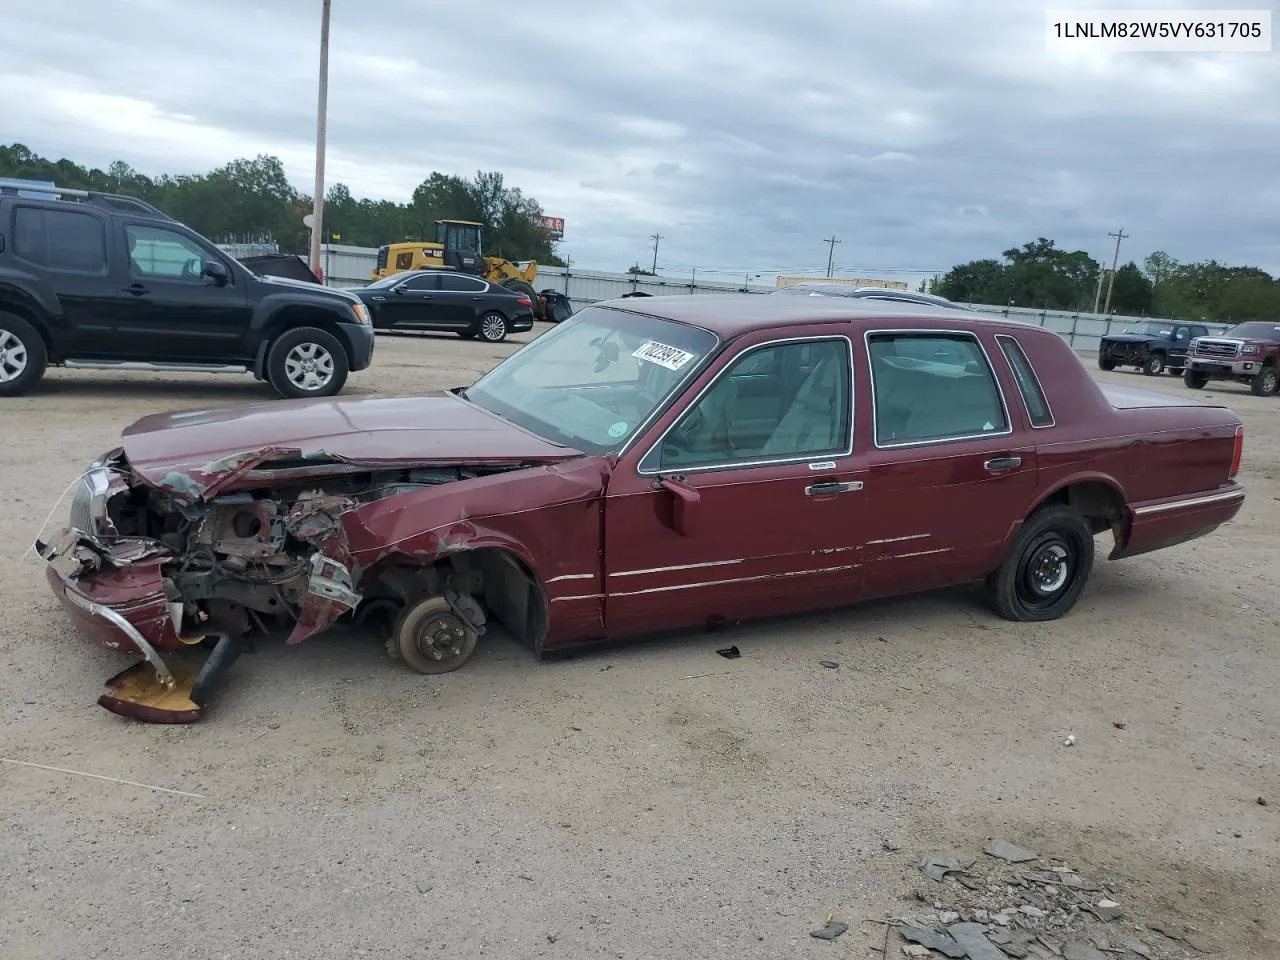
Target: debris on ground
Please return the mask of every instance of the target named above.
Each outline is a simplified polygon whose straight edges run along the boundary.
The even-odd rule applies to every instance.
[[[848,924],[840,921],[834,921],[829,917],[822,928],[810,932],[810,936],[814,938],[826,940],[835,940],[846,932],[849,928]]]
[[[1066,736],[1064,743],[1065,746],[1073,746],[1077,741],[1077,737],[1073,734]]]
[[[1019,863],[1038,859],[1037,853],[1003,840],[994,840],[987,845],[983,852],[989,855],[1013,863]]]
[[[918,862],[918,869],[943,886],[937,893],[915,892],[915,899],[929,912],[890,920],[905,943],[901,951],[905,956],[978,960],[1179,960],[1194,956],[1181,948],[1201,951],[1181,928],[1166,924],[1130,925],[1123,906],[1106,883],[1096,883],[1076,872],[1071,865],[1006,840],[992,839],[984,849],[985,857],[969,859],[949,853],[932,853]],[[1164,946],[1154,947],[1132,935],[1149,928],[1168,938]]]
[[[942,882],[947,874],[953,872],[962,872],[967,870],[977,861],[961,861],[954,857],[948,857],[944,855],[935,854],[922,861],[920,867],[925,873],[938,882]]]
[[[716,653],[727,659],[732,659],[739,658],[741,655],[738,647],[735,645],[725,648],[717,649]]]
[[[819,663],[824,667],[830,669],[836,669],[839,667],[839,663],[835,661],[828,660],[824,660]]]

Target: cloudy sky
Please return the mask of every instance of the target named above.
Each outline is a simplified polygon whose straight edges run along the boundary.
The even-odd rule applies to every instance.
[[[1280,267],[1280,54],[1105,54],[1085,41],[1074,51],[1047,50],[1044,7],[1024,0],[810,0],[791,9],[761,0],[566,0],[490,5],[403,0],[333,0],[330,73],[328,182],[345,181],[355,194],[403,201],[432,169],[466,175],[495,168],[567,222],[562,252],[583,268],[616,269],[653,260],[651,234],[660,232],[659,273],[740,279],[747,272],[826,272],[826,237],[837,236],[836,269],[848,275],[911,278],[1045,236],[1109,261],[1109,231],[1125,227],[1122,261],[1162,248],[1177,258]],[[205,170],[238,156],[277,154],[300,190],[312,189],[320,0],[45,0],[5,14],[0,39],[0,140],[100,167],[121,158],[147,174]]]

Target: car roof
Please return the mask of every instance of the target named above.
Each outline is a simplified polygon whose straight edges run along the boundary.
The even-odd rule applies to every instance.
[[[876,321],[888,327],[907,328],[924,320],[931,327],[953,323],[1020,332],[1043,329],[1033,324],[991,317],[956,305],[937,305],[876,298],[822,297],[778,297],[755,294],[691,295],[687,294],[636,299],[618,299],[595,304],[609,309],[670,320],[704,328],[726,339],[757,331],[814,323],[848,321]]]

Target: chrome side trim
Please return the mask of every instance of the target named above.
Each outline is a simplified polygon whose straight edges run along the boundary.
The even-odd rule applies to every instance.
[[[783,338],[763,342],[746,348],[719,370],[647,449],[637,462],[636,470],[639,476],[650,477],[671,474],[687,475],[697,473],[810,462],[815,463],[848,457],[853,453],[855,422],[854,392],[856,387],[852,338],[843,334],[816,334],[811,336]],[[664,441],[667,435],[679,425],[687,414],[694,409],[707,393],[743,359],[759,350],[794,343],[804,343],[842,339],[848,348],[849,392],[849,424],[847,442],[842,451],[814,453],[792,457],[781,457],[748,461],[731,461],[691,466],[680,466],[667,469],[643,469],[642,465]]]
[[[159,679],[166,688],[171,689],[177,684],[174,676],[156,650],[145,640],[137,629],[125,618],[114,610],[93,601],[81,594],[68,584],[64,584],[66,596],[77,606],[89,613],[101,617],[111,623],[128,636],[155,670]]]
[[[1174,510],[1191,508],[1239,499],[1243,499],[1246,495],[1245,490],[1241,489],[1221,492],[1216,494],[1204,495],[1168,502],[1134,508],[1132,512],[1137,516],[1142,516]]]
[[[1008,436],[1013,435],[1012,422],[1006,397],[989,355],[980,337],[972,331],[966,330],[938,329],[889,328],[887,329],[867,329],[863,335],[866,351],[871,388],[873,443],[877,449],[897,449],[941,445],[979,439]],[[873,336],[894,335],[898,334],[947,336],[968,338],[976,342],[988,367],[988,371],[995,383],[1007,424],[1005,430],[916,441],[882,444],[878,435],[874,366],[871,358],[870,341]]]

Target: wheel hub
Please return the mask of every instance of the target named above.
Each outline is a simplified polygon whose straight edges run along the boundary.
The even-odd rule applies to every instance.
[[[460,618],[450,613],[442,613],[424,623],[415,639],[415,647],[425,656],[440,661],[461,655],[461,648],[466,635],[466,628]]]
[[[1042,595],[1049,595],[1062,588],[1068,579],[1070,571],[1068,554],[1060,545],[1053,545],[1044,549],[1034,558],[1029,566],[1031,585],[1036,592]]]

